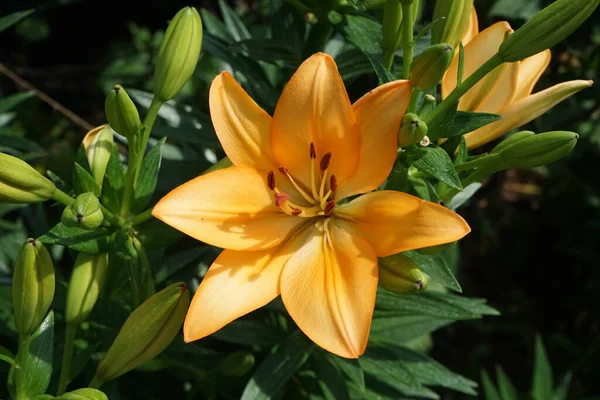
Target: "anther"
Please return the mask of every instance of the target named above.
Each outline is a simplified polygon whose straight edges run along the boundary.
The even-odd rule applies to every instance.
[[[310,158],[312,159],[316,159],[316,152],[315,148],[314,143],[311,142],[310,145]]]
[[[270,190],[275,190],[276,185],[275,180],[274,172],[273,171],[269,171],[267,178],[267,183]]]
[[[302,210],[296,209],[292,209],[292,216],[298,216],[302,214]]]
[[[320,162],[320,167],[321,171],[325,171],[329,167],[331,158],[331,154],[332,153],[328,152],[322,158]]]
[[[331,214],[331,213],[335,207],[336,203],[335,201],[328,201],[323,211],[324,215],[328,215]]]
[[[337,177],[336,179],[335,175],[331,175],[330,180],[330,190],[331,192],[335,192],[337,188],[338,184],[337,181]]]
[[[287,168],[285,167],[279,167],[278,169],[281,173],[285,175],[289,175],[289,172]]]

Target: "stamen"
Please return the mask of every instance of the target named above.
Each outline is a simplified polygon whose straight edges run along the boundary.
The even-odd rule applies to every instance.
[[[331,175],[330,180],[330,190],[331,192],[335,192],[337,188],[338,185],[336,176],[335,175]]]
[[[274,172],[273,171],[269,171],[267,178],[267,183],[270,190],[275,190],[276,185],[275,180]]]
[[[330,215],[336,205],[336,202],[334,201],[328,201],[323,211],[324,215]]]
[[[322,158],[320,162],[320,167],[321,171],[324,171],[329,167],[331,158],[331,154],[332,153],[328,152]]]
[[[311,142],[310,145],[310,158],[312,159],[316,159],[316,152],[315,148],[314,143]]]
[[[280,167],[279,170],[282,174],[286,175],[287,177],[296,189],[306,201],[313,205],[318,203],[317,201],[312,198],[298,185],[290,174],[287,168],[285,167]]]

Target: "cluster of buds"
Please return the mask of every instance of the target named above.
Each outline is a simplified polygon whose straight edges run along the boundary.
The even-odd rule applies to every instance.
[[[61,222],[68,227],[75,227],[87,230],[93,230],[97,228],[102,224],[104,217],[99,200],[93,193],[89,192],[78,196],[73,203],[65,208],[61,218]]]

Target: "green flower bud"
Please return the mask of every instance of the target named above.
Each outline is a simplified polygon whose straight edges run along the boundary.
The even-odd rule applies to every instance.
[[[47,313],[53,300],[55,287],[55,277],[53,265],[50,255],[42,243],[34,239],[28,239],[19,250],[14,270],[12,288],[14,317],[17,330],[20,335],[29,335],[39,327]]]
[[[551,163],[560,159],[567,155],[575,146],[579,137],[577,133],[562,131],[554,131],[535,135],[519,140],[508,146],[498,153],[502,160],[508,167],[525,168],[532,168]]]
[[[99,390],[90,388],[83,388],[73,391],[64,394],[59,397],[52,399],[59,400],[108,400],[108,396]]]
[[[126,137],[130,140],[139,133],[142,125],[138,111],[136,107],[122,86],[116,84],[105,99],[105,112],[108,123],[116,132]]]
[[[111,155],[111,150],[114,142],[112,129],[107,125],[103,125],[92,130],[87,133],[83,141],[84,146],[86,151],[89,164],[94,178],[99,188],[101,189],[107,165]]]
[[[219,375],[229,377],[240,377],[246,375],[251,370],[255,363],[255,358],[253,354],[246,351],[237,351],[226,356],[224,360],[219,365],[216,371]]]
[[[427,48],[412,61],[410,68],[410,79],[413,86],[423,91],[427,91],[435,87],[441,81],[453,58],[454,53],[452,47],[444,43],[441,43]]]
[[[154,77],[154,93],[157,98],[163,101],[171,99],[183,86],[193,74],[200,54],[202,39],[202,22],[196,9],[192,7],[186,7],[179,11],[172,20],[168,27],[158,53]]]
[[[498,153],[507,147],[521,140],[535,135],[535,133],[531,131],[523,131],[515,133],[502,141],[497,145],[493,149],[490,153],[494,154]]]
[[[31,166],[20,159],[4,153],[0,153],[0,202],[13,203],[27,203],[42,202],[52,198],[56,188],[53,182],[43,176]]]
[[[85,321],[91,312],[98,298],[100,292],[104,283],[108,266],[108,253],[103,253],[97,254],[79,253],[74,265],[67,293],[65,318],[67,323],[76,325]]]
[[[474,1],[472,0],[437,0],[434,10],[433,19],[434,21],[440,18],[445,18],[432,27],[432,44],[447,43],[454,49],[467,31]]]
[[[92,193],[88,192],[78,196],[72,204],[65,208],[61,218],[61,222],[68,227],[76,227],[88,230],[94,230],[102,224],[104,217],[98,198]]]
[[[189,292],[183,283],[175,283],[152,296],[134,311],[125,322],[112,345],[99,364],[96,374],[97,378],[103,381],[111,380],[135,368],[139,365],[154,358],[170,344],[182,326],[189,304]]]
[[[437,102],[435,97],[429,94],[425,94],[423,98],[423,104],[420,110],[419,111],[419,117],[423,119],[424,118],[435,108]]]
[[[392,256],[381,258],[379,260],[379,284],[384,288],[396,294],[409,294],[426,289],[428,283],[428,279],[426,275],[422,273],[415,263],[408,257],[402,254],[397,254]]]
[[[398,139],[399,137],[398,143],[400,147],[406,147],[412,144],[420,142],[424,138],[427,133],[428,129],[425,122],[419,119],[418,115],[411,113],[409,113],[404,116],[402,120],[402,124],[400,129]]]
[[[401,32],[402,12],[401,3],[397,0],[386,0],[383,13],[383,47],[386,52],[395,52],[400,46],[402,38]]]
[[[542,10],[506,39],[499,48],[498,54],[504,62],[516,62],[532,56],[549,48],[563,40],[587,20],[600,3],[600,0],[557,0]]]

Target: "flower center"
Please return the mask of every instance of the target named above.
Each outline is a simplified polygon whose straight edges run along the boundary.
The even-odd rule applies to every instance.
[[[275,205],[282,209],[285,213],[295,216],[306,217],[329,216],[337,204],[333,199],[337,186],[337,180],[334,174],[330,174],[329,169],[331,158],[331,153],[326,153],[318,163],[314,144],[310,143],[310,190],[304,190],[300,184],[292,177],[287,168],[283,167],[278,169],[291,183],[297,191],[311,206],[304,206],[297,204],[290,200],[290,196],[282,191],[276,184],[274,171],[269,172],[267,178],[268,188],[274,192]]]

